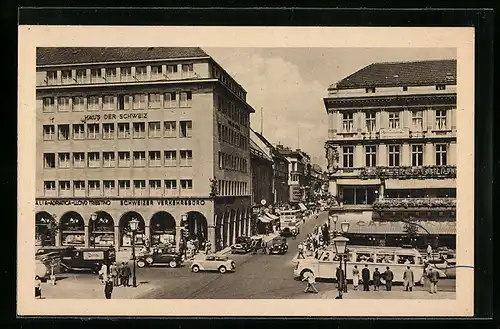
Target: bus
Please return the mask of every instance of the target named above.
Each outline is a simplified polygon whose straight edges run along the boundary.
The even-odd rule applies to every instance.
[[[347,280],[352,280],[352,272],[355,265],[358,267],[361,280],[361,271],[367,264],[370,271],[370,279],[371,281],[376,267],[382,275],[388,266],[394,275],[393,282],[403,282],[403,273],[408,265],[413,272],[415,284],[420,284],[424,273],[424,264],[421,254],[415,249],[395,247],[349,246],[347,260]],[[336,270],[340,263],[340,258],[335,252],[334,248],[329,248],[319,253],[318,258],[307,258],[298,260],[294,270],[294,277],[303,279],[306,272],[311,272],[316,278],[323,279],[336,279]],[[381,279],[381,283],[385,285],[385,280]],[[344,269],[344,261],[341,268]]]
[[[303,220],[303,215],[301,210],[281,210],[279,216],[280,214],[280,227],[297,226],[298,223]]]

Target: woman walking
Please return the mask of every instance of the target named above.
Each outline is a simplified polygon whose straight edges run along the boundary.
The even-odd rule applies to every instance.
[[[353,286],[354,290],[358,290],[359,281],[360,277],[359,268],[358,270],[357,265],[355,265],[353,271]]]

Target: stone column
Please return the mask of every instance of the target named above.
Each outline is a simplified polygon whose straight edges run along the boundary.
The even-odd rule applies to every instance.
[[[151,226],[147,225],[145,227],[145,233],[144,231],[146,239],[151,243],[151,232],[150,227]]]
[[[216,238],[215,227],[213,226],[208,226],[207,229],[207,235],[208,233],[207,240],[211,242],[212,250],[213,251],[217,250],[216,249]]]
[[[55,232],[55,246],[59,247],[60,245],[61,247],[61,231],[60,229]]]
[[[89,246],[90,236],[89,231],[90,233],[89,227],[90,226],[86,225],[84,226],[85,246],[87,249]]]
[[[385,182],[382,181],[380,186],[379,187],[379,199],[384,199],[385,193]]]
[[[120,241],[121,241],[120,230],[118,225],[115,225],[114,228],[114,241],[115,249],[118,251],[121,246]]]
[[[408,143],[404,143],[402,144],[401,153],[401,165],[404,166],[411,166],[410,146]]]
[[[432,165],[436,164],[434,162],[435,155],[434,154],[434,149],[433,144],[429,142],[425,144],[424,154],[423,155],[424,165]]]
[[[378,153],[376,157],[377,162],[377,166],[387,166],[387,145],[383,144],[380,144],[378,148]]]

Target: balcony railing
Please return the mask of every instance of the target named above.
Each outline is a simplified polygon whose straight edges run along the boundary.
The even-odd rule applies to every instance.
[[[385,198],[377,200],[373,203],[373,209],[377,211],[385,210],[398,209],[404,208],[405,209],[419,209],[417,208],[426,209],[452,209],[456,208],[456,198]]]
[[[372,178],[391,179],[389,178],[401,179],[418,178],[416,179],[435,178],[456,178],[456,166],[424,166],[422,167],[385,167],[365,168],[360,171],[360,176],[365,179]]]

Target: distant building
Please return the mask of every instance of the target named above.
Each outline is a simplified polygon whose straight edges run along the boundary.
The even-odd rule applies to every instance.
[[[136,243],[180,243],[184,227],[188,236],[211,241],[214,246],[221,240],[225,246],[231,244],[237,235],[249,232],[251,209],[251,189],[249,135],[250,114],[255,110],[246,102],[246,91],[202,49],[193,47],[179,48],[152,47],[148,48],[67,48],[37,48],[36,65],[36,231],[37,243],[74,246],[113,245],[118,248],[131,246],[131,235],[128,229],[130,220],[138,219],[139,226]],[[49,223],[60,224],[55,238],[45,233]]]
[[[308,188],[309,180],[308,182],[309,176],[310,156],[302,150],[298,149],[293,150],[282,145],[277,145],[275,149],[289,161],[289,175],[288,179],[289,191],[289,202],[294,203],[306,202],[306,189]]]
[[[328,115],[328,139],[325,145],[328,160],[329,191],[340,199],[346,209],[373,210],[373,219],[392,221],[402,219],[446,221],[454,221],[456,214],[456,86],[457,72],[455,60],[385,63],[374,63],[363,68],[330,87],[324,101],[325,108]]]
[[[273,169],[273,161],[272,152],[256,133],[250,128],[250,153],[251,157],[250,164],[252,180],[252,206],[255,207],[268,206],[274,204],[273,185],[274,174]]]
[[[273,144],[268,141],[262,134],[253,131],[263,144],[262,148],[267,150],[268,153],[271,154],[273,161],[273,175],[274,177],[272,186],[273,200],[274,205],[280,205],[289,201],[289,190],[288,186],[289,172],[289,163],[285,156],[282,155]]]

